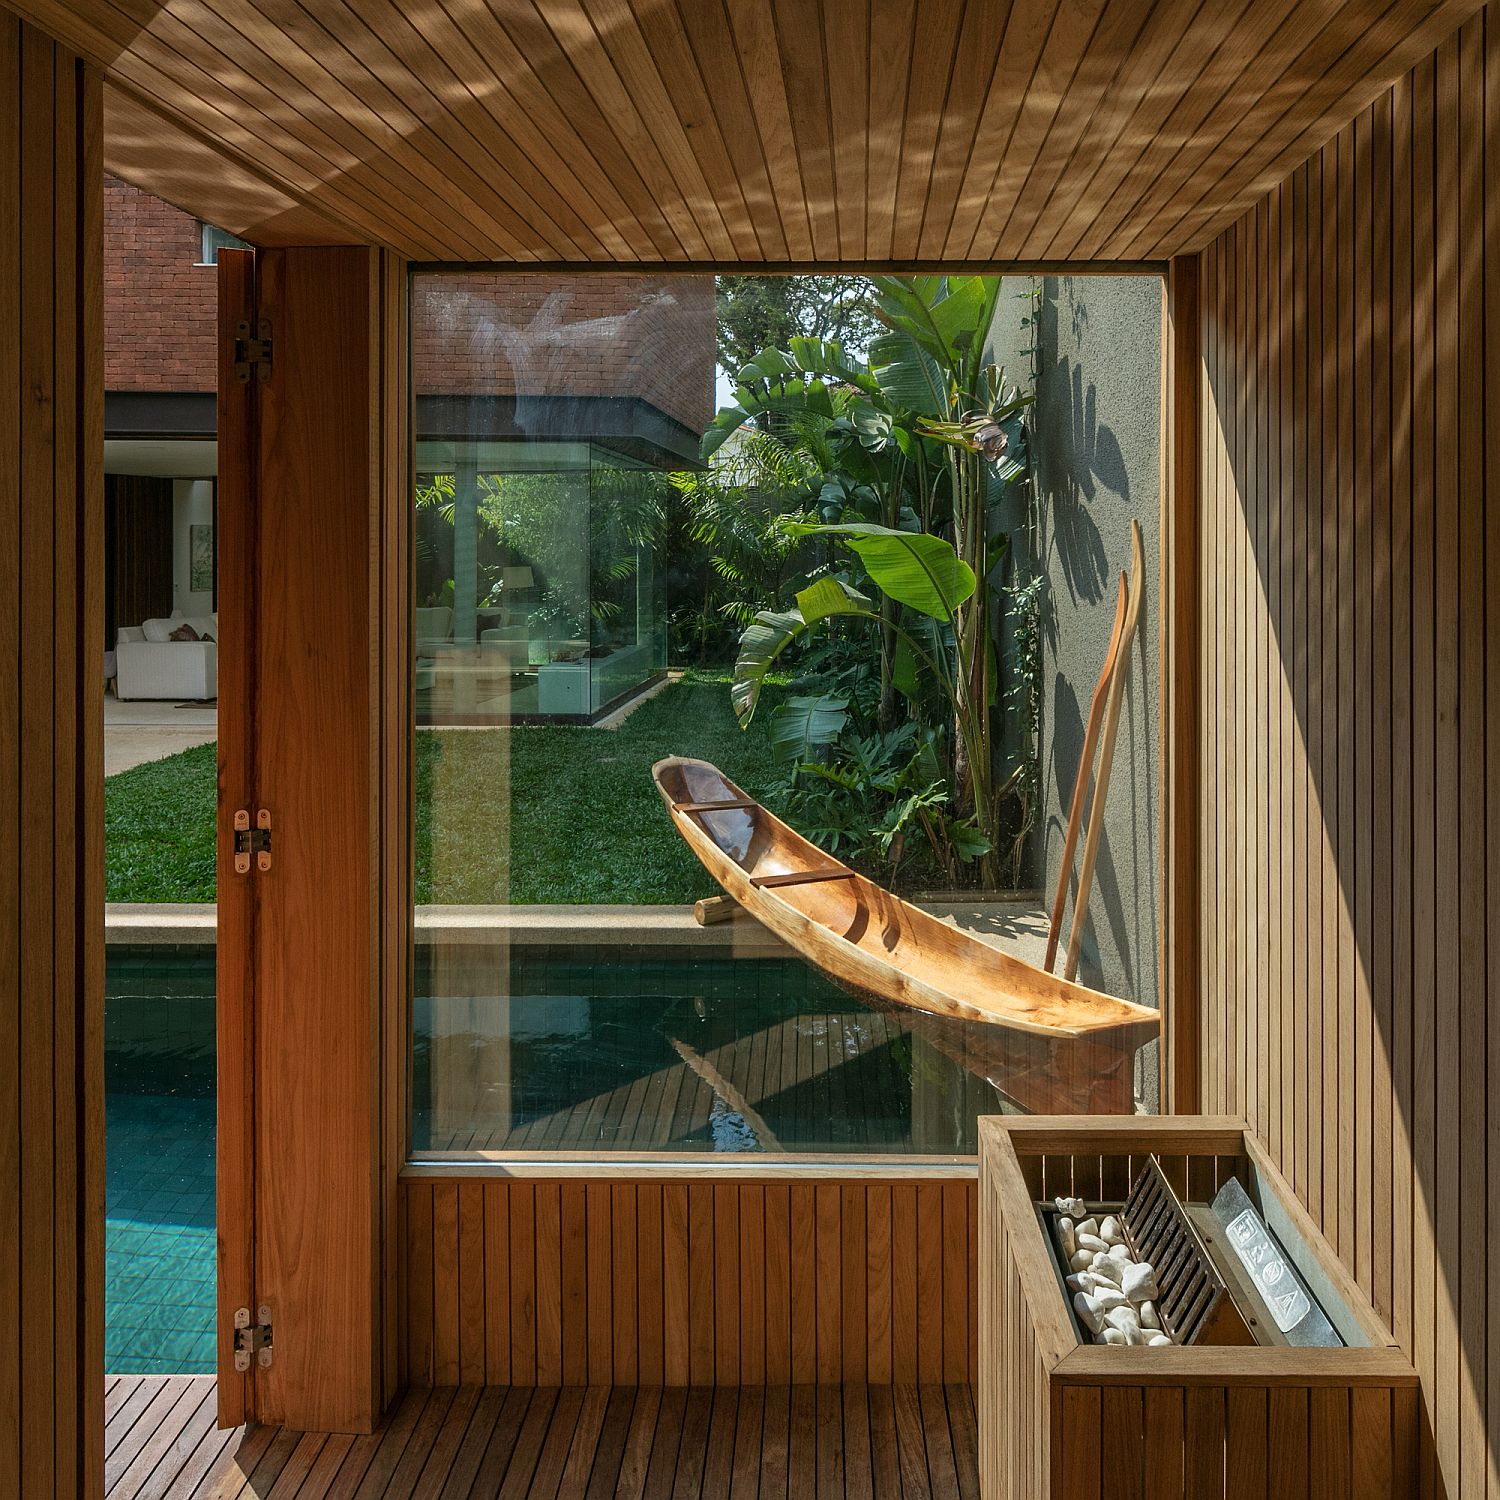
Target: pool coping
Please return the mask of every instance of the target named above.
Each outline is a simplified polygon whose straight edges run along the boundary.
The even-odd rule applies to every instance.
[[[418,945],[503,943],[532,946],[582,944],[609,947],[685,947],[746,957],[776,956],[789,950],[751,916],[739,911],[729,920],[702,927],[695,921],[691,905],[619,905],[539,906],[427,906],[416,909],[415,935]],[[216,904],[110,903],[105,906],[106,945],[212,946],[216,940]],[[1002,947],[1012,948],[1046,931],[1039,895],[1009,896],[999,900],[937,901],[922,903],[924,909]]]

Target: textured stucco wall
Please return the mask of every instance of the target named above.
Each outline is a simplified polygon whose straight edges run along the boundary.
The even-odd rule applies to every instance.
[[[1108,992],[1154,1006],[1159,1003],[1160,714],[1159,705],[1162,282],[1154,276],[1131,277],[1047,277],[1034,282],[1037,397],[1032,423],[1038,506],[1037,547],[1044,572],[1041,755],[1042,805],[1036,843],[1036,874],[1050,904],[1058,873],[1070,800],[1080,763],[1087,713],[1111,633],[1119,570],[1129,568],[1129,521],[1140,520],[1146,580],[1137,634],[1133,643],[1079,978]],[[996,326],[995,346],[1011,370],[1020,371],[1023,330]],[[1006,322],[1026,314],[1024,305],[1007,298],[1001,312]]]

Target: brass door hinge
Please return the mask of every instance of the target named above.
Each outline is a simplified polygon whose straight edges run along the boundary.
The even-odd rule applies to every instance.
[[[268,809],[262,808],[256,812],[254,829],[247,809],[236,810],[233,821],[234,837],[234,867],[237,874],[250,873],[252,854],[258,871],[267,872],[272,865],[271,846],[272,819]]]
[[[272,364],[272,333],[270,321],[264,318],[259,320],[253,338],[250,321],[246,320],[237,321],[234,350],[236,379],[243,384],[250,383],[252,367],[259,382],[266,383],[270,380]]]
[[[237,1371],[248,1372],[253,1361],[262,1369],[270,1368],[273,1359],[271,1311],[268,1305],[261,1305],[257,1310],[257,1321],[252,1323],[250,1310],[244,1307],[237,1309],[234,1315],[234,1366]]]

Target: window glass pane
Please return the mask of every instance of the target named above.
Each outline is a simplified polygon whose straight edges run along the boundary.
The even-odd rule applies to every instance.
[[[872,287],[858,278],[783,278],[770,289],[704,275],[531,273],[474,270],[415,273],[411,306],[415,409],[416,963],[413,1150],[420,1158],[491,1152],[954,1155],[974,1151],[976,1115],[1021,1107],[1130,1108],[1138,1029],[1082,1044],[1025,1020],[1050,982],[956,931],[955,921],[1040,958],[1039,897],[1000,898],[1030,876],[1025,800],[1013,791],[1036,774],[1035,710],[1023,671],[1028,470],[991,436],[955,447],[923,422],[969,423],[979,405],[1024,453],[1016,389],[974,357],[948,405],[919,413],[876,378]],[[970,636],[925,595],[940,553],[960,580],[987,527],[988,569]],[[869,549],[916,536],[926,550],[917,568]],[[759,354],[758,337],[779,348],[736,383],[720,366]],[[1023,1018],[1020,1027],[973,1022],[995,1005]],[[987,320],[995,287],[964,278]],[[745,906],[693,907],[722,897],[723,878]]]

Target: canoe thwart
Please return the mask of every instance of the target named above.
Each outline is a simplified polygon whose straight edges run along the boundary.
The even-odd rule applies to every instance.
[[[714,811],[740,810],[758,807],[758,803],[750,799],[741,798],[677,803],[672,804],[673,811],[680,813],[700,813]]]
[[[855,872],[847,869],[796,871],[750,877],[750,884],[758,889],[777,888],[817,882],[855,879]]]

